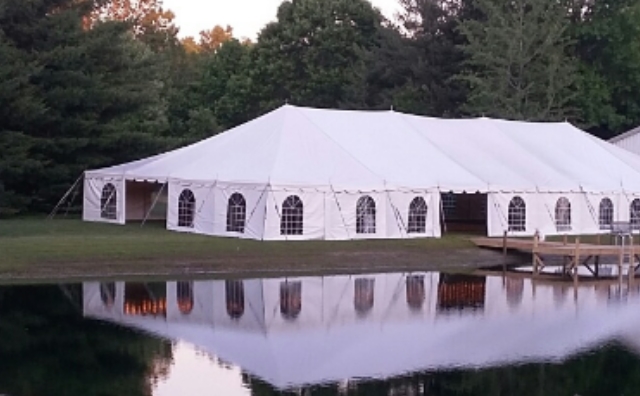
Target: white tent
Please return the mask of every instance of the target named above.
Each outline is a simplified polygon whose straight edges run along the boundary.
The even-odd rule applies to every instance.
[[[623,285],[581,285],[576,288],[561,282],[540,283],[518,277],[466,277],[447,281],[438,274],[422,272],[225,281],[166,282],[166,292],[158,296],[166,310],[164,315],[135,312],[128,308],[127,284],[121,281],[111,285],[88,282],[83,285],[84,315],[143,330],[167,339],[186,342],[267,381],[279,389],[344,380],[350,378],[387,378],[415,371],[495,366],[534,361],[564,360],[589,348],[619,339],[637,342],[640,319],[637,309],[637,287],[624,289]],[[294,318],[283,315],[282,286],[298,283],[300,295],[299,312]],[[243,302],[243,314],[230,316],[229,297]],[[228,291],[228,282],[242,283],[242,297]],[[367,310],[358,310],[358,298],[369,291]],[[409,297],[412,289],[420,297],[418,305]],[[179,301],[191,296],[190,303],[181,305]],[[363,284],[366,291],[358,290]]]
[[[127,220],[144,219],[158,199],[166,205],[166,213],[156,213],[151,216],[167,218],[167,229],[204,234],[273,240],[436,237],[441,235],[441,193],[485,193],[487,232],[494,237],[506,231],[515,235],[531,235],[537,230],[546,235],[564,233],[577,234],[602,232],[614,220],[640,222],[640,192],[640,159],[565,123],[529,123],[488,119],[448,120],[407,115],[391,111],[351,111],[312,109],[286,105],[261,117],[216,136],[180,149],[130,163],[86,172],[84,183],[84,220],[124,224]],[[631,216],[636,204],[639,216]]]

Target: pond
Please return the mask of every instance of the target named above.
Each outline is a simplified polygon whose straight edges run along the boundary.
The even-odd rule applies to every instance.
[[[613,280],[572,284],[556,281],[531,280],[522,274],[469,275],[429,272],[396,273],[245,279],[87,282],[61,285],[0,287],[0,395],[143,395],[166,396],[193,395],[520,395],[640,395],[640,286]]]

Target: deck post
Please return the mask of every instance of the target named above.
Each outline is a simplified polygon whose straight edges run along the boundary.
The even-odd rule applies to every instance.
[[[507,254],[507,231],[505,230],[503,234],[503,256],[506,256]]]
[[[540,271],[538,255],[539,235],[539,233],[536,229],[533,239],[532,253],[532,257],[534,272],[535,275],[538,275]]]
[[[629,255],[628,272],[629,280],[630,282],[634,279],[635,275],[635,259],[633,234],[630,240],[629,250],[630,249]]]
[[[618,257],[619,259],[618,264],[619,278],[621,281],[622,277],[622,272],[624,261],[624,243],[622,243],[618,249]]]
[[[580,237],[576,237],[575,240],[575,244],[574,259],[572,273],[574,282],[577,282],[578,268],[580,264]]]

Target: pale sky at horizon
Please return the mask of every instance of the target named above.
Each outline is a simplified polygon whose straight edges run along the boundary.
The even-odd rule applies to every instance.
[[[164,8],[173,11],[176,16],[175,23],[180,29],[179,37],[193,36],[198,37],[200,31],[212,28],[216,25],[224,26],[229,25],[233,27],[235,37],[242,38],[246,37],[254,40],[258,33],[267,23],[276,20],[277,9],[283,0],[163,0]],[[398,0],[370,0],[373,5],[381,10],[387,18],[393,18],[399,7]]]

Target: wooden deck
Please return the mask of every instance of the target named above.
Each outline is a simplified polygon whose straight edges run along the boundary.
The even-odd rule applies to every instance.
[[[536,246],[534,239],[526,239],[506,238],[506,250],[514,250],[526,253],[532,253],[535,251],[542,254],[565,256],[573,256],[578,249],[581,256],[609,256],[618,257],[623,251],[628,253],[632,245],[628,245],[623,248],[618,245],[598,245],[594,244],[572,243],[538,241]],[[501,249],[505,248],[503,238],[498,238],[478,237],[471,240],[477,247]]]
[[[636,261],[640,261],[640,248],[635,247],[632,242],[626,245],[588,244],[581,243],[578,236],[574,242],[558,242],[540,241],[537,235],[531,239],[511,238],[504,237],[496,238],[479,237],[470,239],[477,246],[483,248],[501,249],[505,254],[510,250],[531,254],[534,275],[539,274],[545,266],[545,257],[554,256],[563,258],[563,274],[570,274],[577,278],[577,268],[581,265],[585,266],[595,277],[599,277],[599,268],[601,257],[616,257],[622,274],[622,267],[627,264],[629,277],[635,277],[635,272],[640,266],[635,265]]]

